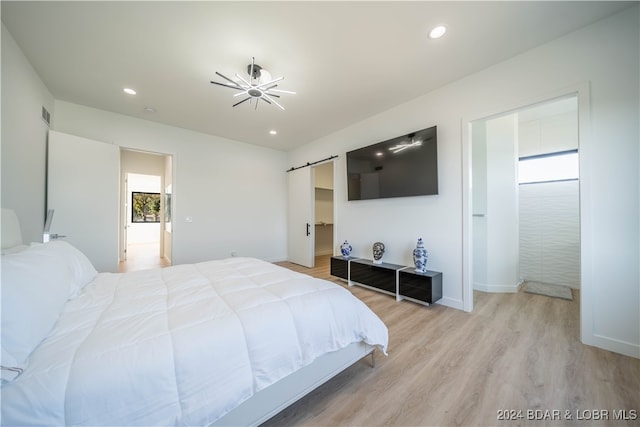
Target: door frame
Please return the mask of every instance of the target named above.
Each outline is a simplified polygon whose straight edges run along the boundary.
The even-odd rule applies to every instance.
[[[462,145],[462,229],[463,233],[462,250],[463,310],[471,313],[474,304],[473,295],[473,249],[471,167],[472,131],[472,123],[481,120],[499,116],[538,104],[569,96],[577,96],[578,116],[580,187],[580,271],[581,280],[580,293],[580,338],[582,342],[588,344],[593,316],[592,302],[593,298],[589,260],[592,259],[590,233],[592,220],[588,208],[591,202],[586,188],[590,188],[591,182],[591,171],[589,163],[591,134],[590,129],[590,87],[589,82],[582,82],[569,87],[557,90],[535,98],[492,109],[484,114],[479,114],[473,117],[463,117],[461,121]]]

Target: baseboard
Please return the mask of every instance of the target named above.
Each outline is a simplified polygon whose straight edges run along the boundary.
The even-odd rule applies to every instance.
[[[522,285],[523,281],[521,281],[513,285],[504,285],[486,284],[474,282],[473,286],[475,291],[476,290],[491,293],[517,293]]]
[[[593,335],[582,340],[583,344],[589,345],[613,352],[621,354],[638,359],[640,359],[640,344],[632,343],[618,340],[600,335]]]
[[[442,297],[441,299],[433,303],[457,309],[465,311],[464,310],[464,308],[463,301],[446,297]]]

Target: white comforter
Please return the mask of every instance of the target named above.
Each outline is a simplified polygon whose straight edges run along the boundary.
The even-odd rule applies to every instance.
[[[8,425],[204,425],[215,421],[255,393],[314,360],[318,356],[361,340],[386,350],[388,336],[386,327],[374,313],[342,287],[261,261],[247,258],[230,259],[122,274],[101,274],[76,298],[69,301],[52,332],[30,356],[29,366],[19,378],[2,388],[2,423]]]

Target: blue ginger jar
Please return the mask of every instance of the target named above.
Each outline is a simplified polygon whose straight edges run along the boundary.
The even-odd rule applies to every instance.
[[[348,258],[349,257],[352,250],[352,246],[345,240],[343,244],[341,245],[340,249],[342,254],[344,258]]]
[[[427,271],[427,265],[428,253],[424,246],[422,238],[419,238],[416,247],[413,251],[413,258],[415,266],[415,271],[423,273]]]

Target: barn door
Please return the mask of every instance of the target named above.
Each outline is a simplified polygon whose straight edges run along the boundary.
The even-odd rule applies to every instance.
[[[288,215],[289,222],[288,235],[288,257],[291,262],[310,268],[314,266],[314,228],[314,207],[313,176],[311,167],[306,167],[288,172],[289,192]]]

